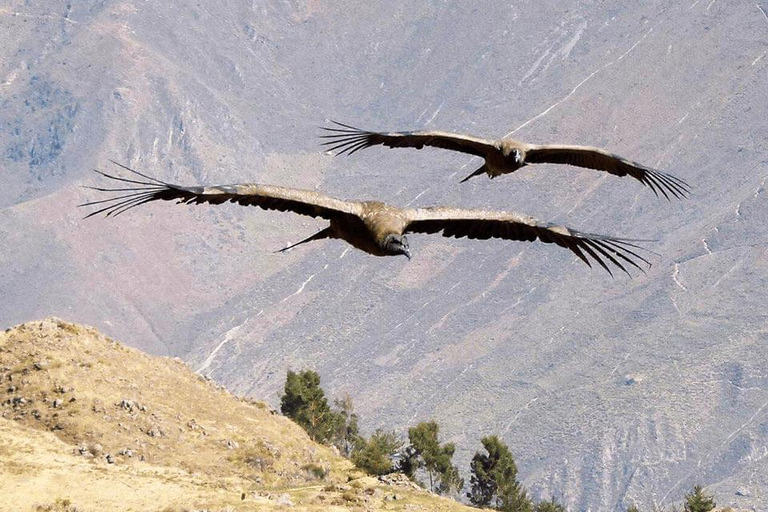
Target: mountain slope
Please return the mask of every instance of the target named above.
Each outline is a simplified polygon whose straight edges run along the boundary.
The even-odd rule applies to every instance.
[[[27,510],[33,507],[71,504],[79,510],[170,510],[212,508],[234,510],[285,509],[295,505],[307,510],[345,510],[361,506],[375,510],[386,506],[390,510],[418,505],[427,510],[466,510],[457,503],[414,489],[412,485],[388,486],[355,470],[349,462],[310,440],[301,428],[282,416],[276,415],[262,402],[241,399],[197,375],[178,360],[152,357],[119,344],[94,329],[53,319],[19,325],[0,334],[0,381],[4,387],[0,411],[0,454],[4,455],[0,472],[0,510]]]

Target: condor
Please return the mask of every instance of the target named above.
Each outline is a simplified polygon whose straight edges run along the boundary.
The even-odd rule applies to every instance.
[[[403,209],[378,201],[342,201],[314,191],[259,184],[242,184],[203,186],[183,186],[163,182],[117,163],[112,162],[134,175],[130,178],[108,174],[97,170],[102,176],[124,184],[114,188],[86,187],[102,192],[117,193],[114,197],[80,204],[86,207],[98,207],[86,217],[102,214],[106,216],[115,216],[145,203],[161,200],[195,204],[206,203],[214,205],[229,202],[270,210],[287,211],[328,220],[329,226],[307,238],[281,250],[285,251],[301,244],[320,239],[340,239],[367,253],[378,256],[403,255],[410,259],[411,253],[407,233],[441,234],[446,237],[481,239],[495,238],[528,242],[538,241],[555,244],[569,250],[591,267],[593,260],[612,275],[612,266],[629,274],[627,266],[643,270],[641,264],[651,265],[647,259],[638,254],[638,241],[580,232],[566,227],[540,221],[528,216],[510,212],[438,207]]]

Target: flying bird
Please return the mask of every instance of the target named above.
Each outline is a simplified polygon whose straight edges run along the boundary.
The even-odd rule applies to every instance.
[[[307,238],[284,248],[281,252],[311,241],[325,239],[340,239],[369,254],[380,256],[403,255],[410,259],[411,253],[406,233],[441,234],[446,237],[481,239],[495,238],[531,242],[538,240],[545,243],[553,243],[574,253],[591,268],[593,260],[612,275],[611,265],[629,274],[627,267],[634,267],[644,272],[642,264],[650,266],[650,262],[636,252],[641,248],[634,240],[584,233],[566,227],[539,221],[531,217],[515,213],[441,207],[402,209],[379,201],[342,201],[314,191],[259,184],[241,184],[206,186],[182,186],[163,182],[118,163],[112,162],[132,174],[131,178],[109,174],[96,170],[102,176],[121,183],[112,187],[86,187],[101,192],[118,193],[113,197],[84,203],[78,206],[98,207],[85,218],[104,213],[105,217],[115,216],[140,205],[159,200],[196,204],[205,203],[217,205],[228,202],[270,210],[287,211],[328,220],[330,225]]]
[[[373,132],[363,130],[331,120],[335,127],[321,127],[328,133],[320,137],[326,140],[322,145],[329,146],[328,150],[340,154],[352,154],[359,150],[373,146],[382,145],[392,148],[406,147],[420,149],[427,146],[452,150],[484,158],[484,164],[461,181],[462,183],[473,177],[486,173],[491,179],[503,174],[512,173],[529,164],[543,163],[566,164],[602,171],[618,176],[631,176],[650,188],[658,196],[660,192],[669,200],[671,195],[679,199],[688,196],[691,190],[686,182],[669,174],[650,168],[595,147],[570,145],[536,145],[510,139],[492,140],[467,135],[436,131]]]

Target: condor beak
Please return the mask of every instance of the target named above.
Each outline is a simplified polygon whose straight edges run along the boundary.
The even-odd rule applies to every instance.
[[[411,254],[409,249],[408,248],[404,248],[404,250],[403,254],[407,257],[410,262],[411,259]]]

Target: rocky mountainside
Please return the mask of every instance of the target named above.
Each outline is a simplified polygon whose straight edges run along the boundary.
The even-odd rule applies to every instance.
[[[458,462],[464,468],[484,434],[499,434],[513,448],[526,484],[538,499],[553,495],[574,510],[622,510],[631,502],[646,508],[670,502],[695,483],[710,486],[720,503],[767,508],[768,368],[768,203],[767,2],[645,0],[633,3],[588,1],[454,2],[229,0],[212,5],[180,0],[157,3],[120,0],[34,4],[13,0],[0,7],[0,105],[0,287],[11,298],[0,302],[0,321],[8,325],[53,314],[88,323],[151,353],[177,356],[238,393],[274,399],[288,367],[318,369],[330,394],[358,397],[363,428],[399,428],[432,417],[459,447]],[[238,207],[147,205],[115,219],[84,219],[75,204],[98,197],[80,186],[101,184],[92,167],[111,170],[110,157],[172,182],[195,183],[261,182],[317,189],[346,199],[378,198],[401,206],[441,204],[520,211],[585,230],[651,240],[653,268],[631,279],[588,269],[569,253],[539,244],[457,241],[431,236],[411,236],[414,259],[368,257],[336,241],[318,242],[281,255],[272,252],[317,230],[320,221]],[[598,145],[680,176],[695,188],[691,200],[666,202],[634,182],[565,166],[538,166],[495,180],[457,181],[479,162],[447,151],[371,149],[343,159],[321,154],[316,129],[330,119],[381,130],[431,128],[546,142]]]
[[[367,476],[327,448],[312,442],[299,426],[270,410],[266,403],[239,398],[193,372],[178,360],[148,356],[102,335],[94,329],[53,318],[19,325],[0,334],[0,455],[0,510],[145,510],[306,510],[311,511],[368,509],[454,511],[471,510],[453,501],[433,496],[402,477],[390,476],[383,481]]]

